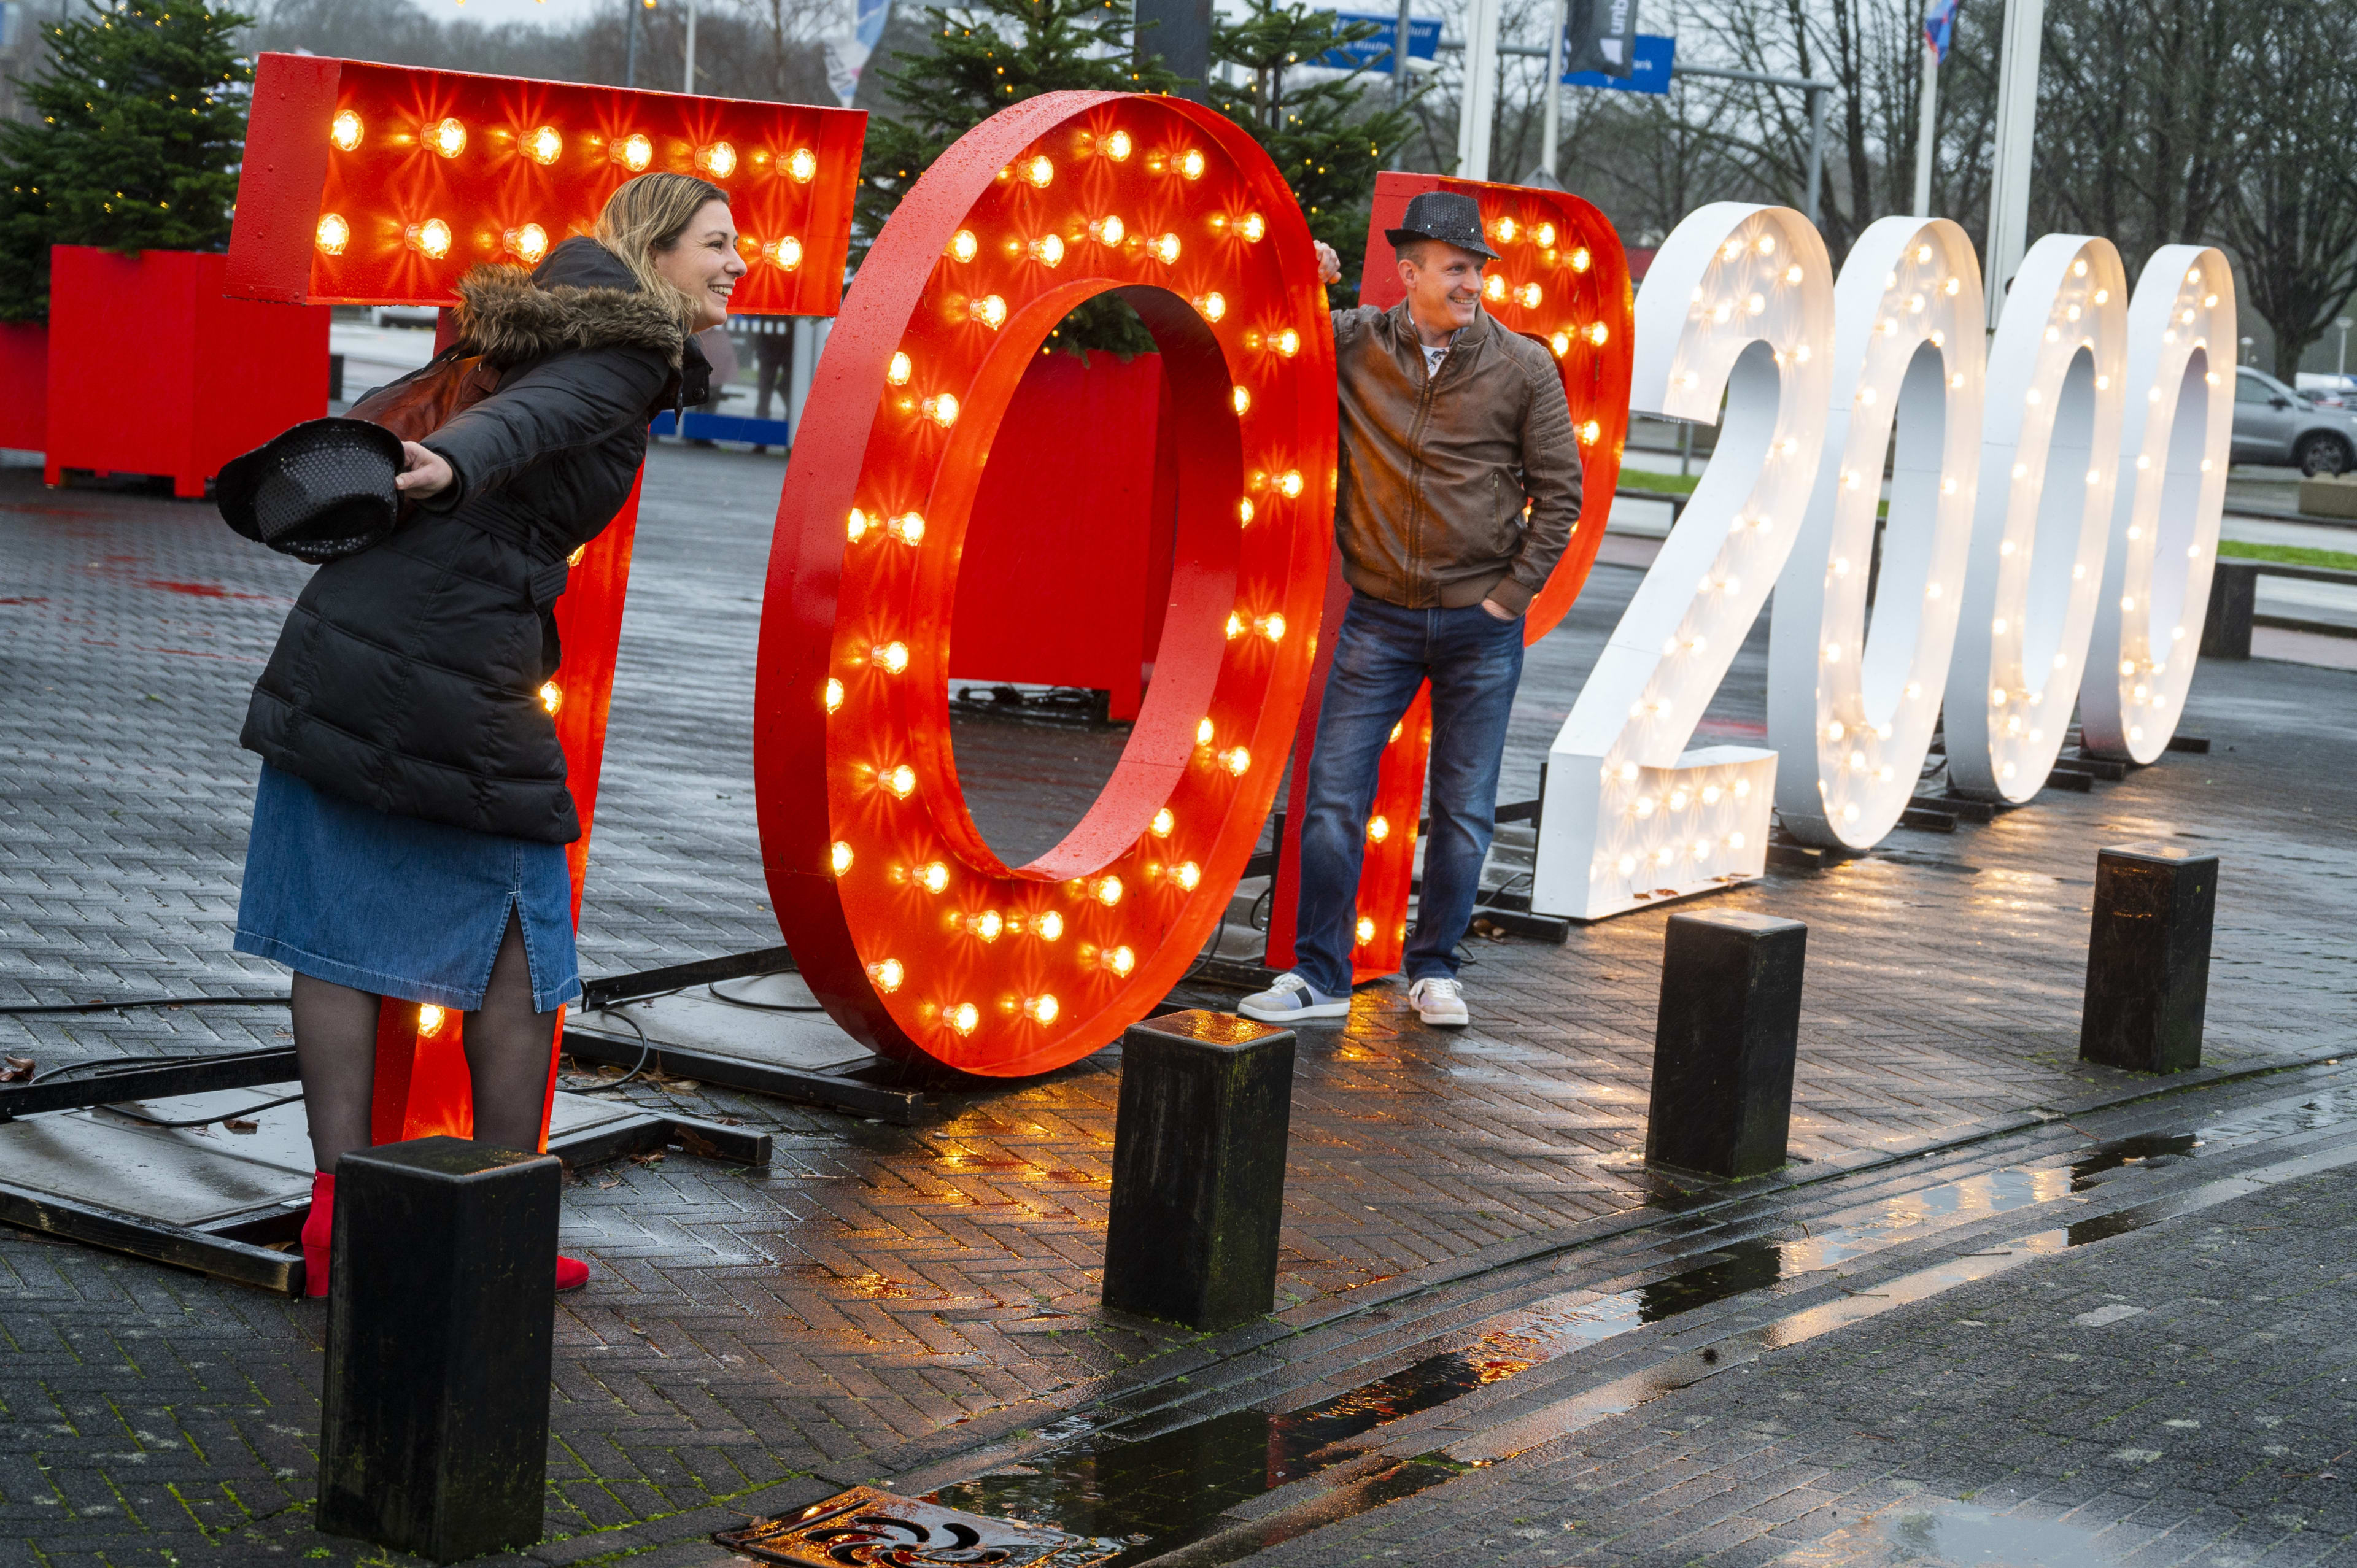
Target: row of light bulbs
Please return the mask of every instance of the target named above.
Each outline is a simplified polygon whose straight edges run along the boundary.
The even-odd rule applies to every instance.
[[[416,143],[446,159],[457,159],[469,145],[470,134],[465,123],[454,116],[425,124],[416,131]],[[554,165],[565,152],[565,137],[553,126],[543,124],[515,135],[519,152],[543,167]],[[643,172],[652,164],[654,143],[644,134],[635,132],[604,141],[608,158],[634,174]],[[735,145],[725,140],[716,140],[695,147],[692,161],[698,173],[714,179],[726,179],[735,174],[741,159]],[[347,153],[357,150],[365,139],[366,124],[357,111],[348,108],[338,111],[330,122],[330,141],[335,147]],[[797,183],[807,184],[814,178],[819,165],[815,153],[808,147],[797,147],[780,161],[786,173]],[[767,162],[768,154],[756,154],[755,162]],[[598,145],[599,138],[589,137],[591,146]]]
[[[437,217],[405,225],[403,233],[404,245],[433,261],[446,258],[456,239],[449,224]],[[798,237],[787,236],[767,242],[743,235],[737,242],[752,260],[766,261],[790,273],[798,269],[803,260],[804,249]],[[535,266],[545,255],[549,247],[549,234],[540,224],[529,222],[503,230],[501,237],[502,251]],[[351,238],[350,224],[340,213],[323,213],[316,229],[317,248],[325,255],[340,256],[347,252]]]

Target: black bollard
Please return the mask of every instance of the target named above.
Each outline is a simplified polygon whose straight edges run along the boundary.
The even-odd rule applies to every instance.
[[[1125,1034],[1102,1301],[1105,1306],[1208,1330],[1229,1326],[1268,1313],[1274,1305],[1295,1053],[1295,1034],[1230,1015],[1195,1009],[1133,1025]]]
[[[1802,922],[1740,911],[1671,915],[1665,942],[1645,1157],[1648,1163],[1736,1179],[1764,1174],[1785,1164],[1808,929]]]
[[[2216,856],[2154,841],[2099,850],[2079,1053],[2081,1059],[2138,1071],[2169,1073],[2200,1066],[2219,862]]]
[[[446,1562],[538,1542],[543,1531],[560,1179],[558,1160],[458,1139],[436,1136],[345,1155],[337,1168],[317,1528]]]

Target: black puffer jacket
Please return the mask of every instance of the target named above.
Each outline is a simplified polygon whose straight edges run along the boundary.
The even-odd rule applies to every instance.
[[[452,418],[423,443],[450,461],[457,481],[375,548],[321,565],[301,593],[253,696],[241,742],[276,767],[332,793],[383,811],[534,841],[569,843],[581,833],[552,718],[537,696],[560,658],[551,610],[565,582],[567,555],[599,533],[625,501],[646,449],[648,421],[663,408],[704,400],[707,368],[693,343],[619,260],[591,239],[567,239],[529,276],[514,267],[478,267],[460,283],[459,323],[469,345],[502,371],[496,392]]]

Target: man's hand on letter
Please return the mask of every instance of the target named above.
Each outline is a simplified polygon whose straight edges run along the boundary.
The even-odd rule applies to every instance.
[[[1318,263],[1320,281],[1329,285],[1340,282],[1341,275],[1338,254],[1332,247],[1321,241],[1314,242],[1315,253]]]

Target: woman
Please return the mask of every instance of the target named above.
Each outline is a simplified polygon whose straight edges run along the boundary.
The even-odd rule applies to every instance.
[[[652,173],[625,183],[606,204],[594,237],[568,238],[535,270],[478,266],[459,285],[458,321],[467,342],[500,372],[497,390],[405,449],[398,487],[412,514],[387,542],[321,566],[301,594],[253,694],[241,741],[264,757],[234,947],[293,968],[293,1026],[317,1173],[303,1240],[309,1294],[326,1294],[336,1160],[370,1144],[375,1041],[382,997],[462,1011],[476,1140],[526,1151],[539,1147],[559,1006],[579,994],[565,845],[581,834],[552,719],[537,694],[560,660],[553,609],[570,555],[601,532],[628,497],[655,413],[704,400],[706,369],[689,335],[725,321],[730,290],[745,271],[725,192],[699,178]],[[560,1259],[559,1289],[586,1282],[586,1263]]]

